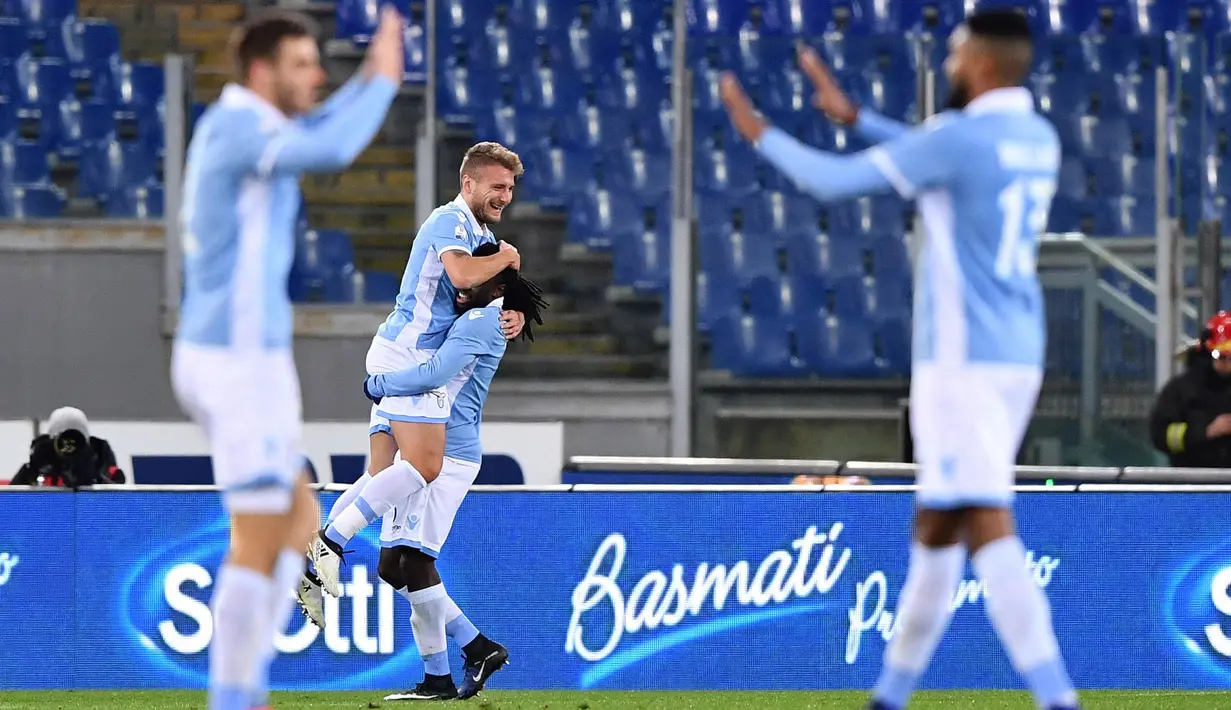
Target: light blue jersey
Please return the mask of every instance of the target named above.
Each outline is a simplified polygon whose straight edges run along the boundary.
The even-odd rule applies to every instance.
[[[443,253],[454,250],[470,254],[481,244],[495,241],[492,233],[476,219],[465,200],[459,195],[456,199],[434,210],[419,230],[413,243],[394,309],[377,333],[378,337],[393,341],[415,350],[434,350],[440,347],[457,316],[453,306],[457,291],[449,280],[441,261]]]
[[[446,334],[446,339],[429,361],[415,367],[391,373],[374,375],[376,387],[384,396],[415,396],[443,386],[456,393],[450,417],[446,426],[446,457],[481,464],[482,456],[480,429],[481,414],[493,377],[508,346],[499,321],[504,299],[497,299],[486,307],[471,309],[459,316]]]
[[[905,198],[916,198],[926,232],[915,280],[914,362],[956,366],[967,362],[1025,365],[1041,369],[1045,361],[1045,326],[1042,290],[1035,269],[1040,234],[1045,230],[1060,163],[1060,144],[1053,126],[1035,112],[1031,95],[1023,87],[989,91],[960,111],[944,112],[918,127],[905,129],[878,116],[861,117],[859,128],[869,139],[886,141],[860,154],[845,156],[828,154],[805,147],[778,129],[768,130],[757,147],[766,158],[819,200],[832,201],[895,190]]]
[[[301,200],[298,182],[303,172],[338,171],[348,166],[375,136],[397,91],[397,85],[382,77],[353,79],[314,114],[294,121],[256,94],[238,85],[229,85],[197,124],[187,157],[182,212],[184,293],[176,341],[199,345],[245,350],[289,349],[292,341],[292,308],[286,284],[294,254],[294,227]]]

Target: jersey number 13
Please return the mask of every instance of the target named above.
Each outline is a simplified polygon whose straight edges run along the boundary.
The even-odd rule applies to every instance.
[[[1045,231],[1052,199],[1056,190],[1056,181],[1052,178],[1018,178],[999,193],[998,200],[1004,219],[995,265],[995,273],[998,278],[1005,279],[1034,275],[1036,269],[1036,241],[1038,236]],[[1028,236],[1022,240],[1023,234]]]

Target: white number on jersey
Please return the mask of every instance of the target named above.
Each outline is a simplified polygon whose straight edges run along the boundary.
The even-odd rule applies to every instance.
[[[998,201],[1004,219],[995,267],[996,277],[1003,279],[1034,275],[1036,267],[1036,248],[1032,240],[1022,241],[1023,232],[1036,238],[1045,231],[1051,203],[1057,187],[1054,178],[1019,178],[999,193]]]

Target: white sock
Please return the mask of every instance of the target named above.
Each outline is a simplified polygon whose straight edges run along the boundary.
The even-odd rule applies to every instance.
[[[268,628],[262,621],[268,615],[273,586],[272,579],[253,570],[225,563],[219,571],[215,590],[211,600],[214,628],[210,649],[210,710],[247,710],[260,683],[260,662],[266,641],[263,631]]]
[[[425,673],[431,675],[449,675],[449,668],[447,654],[446,621],[445,617],[448,609],[448,596],[442,583],[437,585],[405,594],[412,606],[412,632],[425,667]]]
[[[381,517],[397,504],[427,485],[421,474],[405,461],[397,461],[390,467],[372,477],[363,490],[326,528],[326,537],[344,547],[361,530],[373,521]]]
[[[876,699],[892,707],[905,707],[916,682],[926,668],[951,619],[953,597],[961,581],[966,559],[966,551],[963,545],[937,548],[928,548],[917,542],[913,546],[906,580],[900,593],[897,609],[896,631],[885,652],[884,665],[874,692]]]
[[[1048,600],[1027,569],[1024,546],[1018,537],[1012,536],[996,540],[983,546],[972,558],[975,571],[987,588],[985,603],[987,613],[1014,667],[1022,676],[1041,707],[1076,706],[1077,697],[1059,654],[1058,645],[1054,634]]]
[[[355,499],[372,479],[372,477],[369,472],[365,470],[362,476],[359,478],[340,495],[331,508],[326,520],[326,524],[332,523],[335,518],[344,510],[353,503]]]
[[[478,630],[451,598],[446,594],[443,600],[442,617],[445,622],[445,631],[447,638],[453,639],[459,646],[464,647],[476,639],[481,634]],[[407,587],[396,590],[399,594],[411,602],[411,593]]]
[[[270,598],[269,613],[261,620],[268,625],[264,634],[266,640],[262,655],[257,687],[252,703],[252,707],[263,707],[268,705],[269,682],[271,666],[276,657],[275,636],[286,629],[296,603],[295,591],[303,572],[306,560],[302,552],[291,548],[284,548],[276,561],[273,578],[273,588]]]

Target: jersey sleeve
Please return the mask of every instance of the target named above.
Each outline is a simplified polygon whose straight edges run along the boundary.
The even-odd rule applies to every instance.
[[[468,255],[473,252],[471,241],[467,228],[465,215],[458,212],[447,211],[437,214],[430,224],[425,224],[423,232],[421,236],[427,239],[430,247],[440,256],[449,251],[459,251]]]
[[[859,136],[869,143],[876,144],[895,139],[910,130],[910,125],[890,118],[866,108],[860,108],[857,117],[854,127]]]
[[[333,106],[318,118],[308,121],[287,122],[275,125],[263,119],[253,110],[231,111],[218,128],[217,139],[221,159],[230,163],[233,168],[265,177],[275,173],[296,175],[307,172],[336,171],[347,167],[371,141],[381,126],[399,87],[384,77],[374,77],[367,80],[349,96],[345,103]]]
[[[409,396],[423,393],[444,386],[477,358],[487,355],[502,354],[505,346],[497,315],[493,315],[488,309],[474,309],[462,315],[451,330],[444,343],[428,362],[392,373],[375,375],[380,390],[386,396]]]
[[[913,197],[918,191],[945,185],[952,179],[962,161],[963,147],[968,144],[968,140],[961,140],[962,122],[941,116],[932,119],[917,127],[907,131],[898,137],[865,151],[869,159],[884,175],[899,194],[906,198]]]

